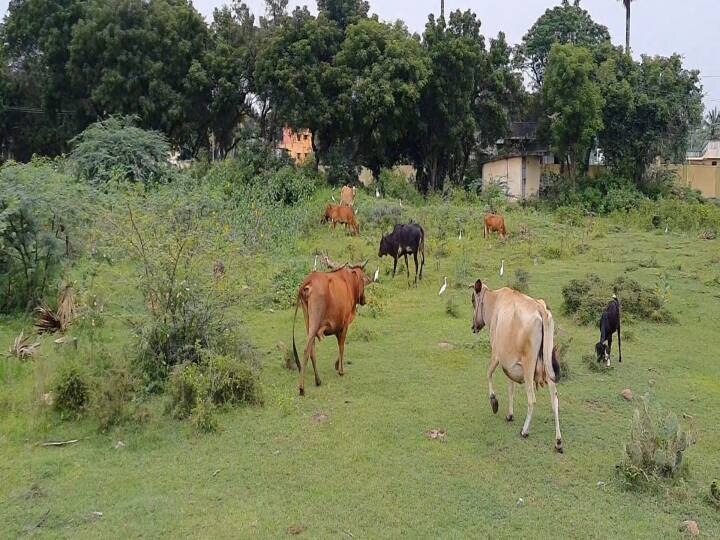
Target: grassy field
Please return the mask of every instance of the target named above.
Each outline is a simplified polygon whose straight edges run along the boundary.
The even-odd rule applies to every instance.
[[[348,337],[346,376],[335,376],[336,340],[329,338],[318,348],[322,387],[314,387],[310,375],[305,399],[297,395],[298,374],[284,367],[283,354],[291,340],[292,311],[248,301],[227,314],[244,327],[263,357],[264,407],[234,409],[220,414],[220,432],[201,436],[187,423],[164,416],[162,398],[148,401],[149,415],[143,424],[127,423],[100,434],[92,420],[64,421],[37,406],[38,392],[59,357],[49,338],[42,338],[43,355],[34,362],[0,359],[0,531],[8,538],[29,534],[51,537],[281,537],[295,532],[311,538],[453,537],[673,538],[682,520],[696,519],[704,537],[720,537],[720,512],[705,501],[711,479],[720,477],[720,375],[718,322],[720,318],[720,243],[698,239],[697,233],[649,232],[619,227],[600,218],[577,228],[557,223],[551,215],[515,208],[508,217],[510,241],[483,241],[476,210],[456,207],[450,217],[427,224],[428,256],[424,282],[410,287],[403,274],[390,280],[391,260],[376,261],[379,230],[354,239],[318,226],[312,235],[297,240],[289,254],[278,253],[243,267],[255,270],[242,278],[254,300],[267,294],[271,276],[292,262],[311,268],[313,250],[324,249],[337,260],[370,258],[369,273],[381,267],[381,280],[367,291],[371,305],[361,309]],[[515,397],[516,422],[506,424],[507,386],[501,370],[494,375],[501,411],[493,416],[487,397],[488,334],[472,335],[469,284],[481,277],[494,288],[510,284],[520,267],[529,273],[529,294],[546,300],[556,316],[559,338],[568,344],[569,373],[559,386],[561,426],[565,444],[563,456],[553,452],[554,432],[548,390],[540,390],[529,439],[519,437],[526,404],[522,388]],[[599,335],[596,327],[579,327],[562,312],[561,288],[571,279],[593,272],[608,280],[626,274],[653,288],[663,272],[671,288],[667,307],[677,318],[678,324],[626,323],[623,363],[606,373],[590,372],[580,358],[591,353]],[[691,476],[685,485],[654,494],[624,490],[615,475],[638,396],[645,394],[679,416],[690,415],[699,442],[687,452]],[[97,277],[111,305],[133,295],[132,270],[122,265]],[[130,337],[120,321],[110,320],[103,330],[107,347],[117,354],[130,354]],[[29,320],[5,319],[0,326],[0,347],[4,350]],[[408,209],[408,215],[423,223],[436,208]],[[42,441],[76,439],[81,442],[62,448],[41,447]],[[447,442],[430,440],[423,434],[429,429],[447,429]],[[620,392],[631,387],[636,402],[624,402]],[[445,275],[451,283],[447,295],[437,296]],[[505,260],[505,277],[498,276],[501,258]],[[457,239],[459,222],[465,232],[462,240]]]

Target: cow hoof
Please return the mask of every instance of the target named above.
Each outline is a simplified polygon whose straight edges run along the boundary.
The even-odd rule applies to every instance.
[[[321,384],[321,380],[317,379],[315,382],[316,386],[321,386],[322,382]]]
[[[528,438],[529,436],[529,432],[527,432],[527,433],[521,430],[521,432],[520,434],[522,438]]]
[[[305,396],[305,393],[304,388],[300,388],[299,391],[299,395],[301,396]]]
[[[499,405],[497,398],[493,394],[490,398],[491,407],[494,414],[498,413]]]
[[[558,453],[564,453],[564,449],[562,439],[557,439],[555,444],[555,448]]]
[[[338,375],[342,377],[343,375],[344,377],[344,371],[338,371]]]
[[[514,420],[514,416],[512,414],[508,414],[507,416],[506,414],[506,421],[509,422],[513,422]]]

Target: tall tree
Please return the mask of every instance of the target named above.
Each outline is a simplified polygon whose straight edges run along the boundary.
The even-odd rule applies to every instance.
[[[392,166],[407,152],[407,141],[418,117],[418,108],[423,89],[427,83],[430,72],[428,59],[419,41],[410,36],[406,28],[400,24],[393,25],[381,23],[373,19],[363,19],[348,27],[345,40],[336,60],[338,66],[349,71],[352,83],[349,94],[352,99],[352,124],[357,147],[356,156],[358,161],[370,169],[377,181],[382,167]]]
[[[603,99],[599,86],[592,78],[596,68],[591,52],[584,48],[571,45],[554,45],[550,53],[543,92],[546,113],[550,122],[549,131],[551,144],[555,153],[563,157],[563,163],[568,166],[571,178],[576,178],[578,172],[586,171],[588,154],[597,134],[603,127]]]
[[[362,0],[318,0],[318,11],[329,19],[335,22],[344,33],[349,25],[359,20],[367,17],[369,10],[369,2]]]
[[[626,14],[626,42],[625,51],[628,56],[631,52],[630,43],[631,14],[631,4],[633,0],[620,0],[625,8]]]
[[[658,157],[670,160],[683,160],[685,155],[690,131],[700,125],[702,117],[702,91],[698,72],[684,69],[680,55],[668,57],[643,57],[641,62],[634,62],[628,55],[616,54],[603,63],[598,74],[599,83],[605,100],[603,128],[599,134],[599,140],[609,166],[617,173],[632,179],[641,187],[648,166]]]
[[[517,49],[516,58],[522,68],[529,74],[537,88],[541,88],[543,83],[545,69],[548,61],[551,49],[554,44],[570,44],[592,48],[602,43],[610,41],[610,34],[606,27],[595,22],[587,11],[581,8],[579,0],[571,5],[567,0],[563,0],[561,5],[548,10],[537,20],[524,37]]]
[[[258,29],[254,26],[254,17],[244,3],[235,2],[230,6],[226,5],[214,11],[211,27],[212,45],[207,54],[205,63],[212,87],[212,97],[209,111],[210,117],[210,128],[213,134],[216,147],[222,157],[235,147],[240,138],[239,128],[243,120],[251,116],[253,112],[253,91]]]
[[[350,81],[344,67],[335,65],[334,60],[342,42],[342,33],[335,23],[322,14],[314,18],[307,10],[296,10],[286,25],[266,35],[260,45],[255,72],[257,91],[267,97],[283,123],[297,130],[308,128],[312,131],[312,143],[317,166],[322,159],[322,153],[344,132],[348,130],[346,126],[350,119]]]
[[[708,136],[710,140],[716,140],[720,135],[720,112],[717,107],[716,107],[706,113],[704,121],[704,126],[708,132]]]
[[[420,115],[418,128],[414,130],[413,159],[417,172],[417,184],[420,191],[442,190],[446,176],[457,184],[463,185],[470,156],[481,146],[497,139],[506,130],[509,107],[520,88],[520,79],[510,65],[510,50],[502,34],[497,39],[491,40],[490,51],[486,50],[484,38],[480,33],[480,22],[471,11],[462,12],[458,10],[450,14],[448,23],[442,18],[436,20],[431,14],[423,38],[423,44],[430,61],[431,74],[423,91],[420,103]]]
[[[209,33],[205,21],[188,0],[119,0],[113,3],[102,0],[90,0],[86,15],[75,27],[70,45],[70,56],[68,66],[71,81],[88,107],[100,118],[113,114],[138,115],[142,127],[161,130],[177,145],[187,145],[196,150],[203,144],[206,136],[211,85],[202,62],[209,43]]]

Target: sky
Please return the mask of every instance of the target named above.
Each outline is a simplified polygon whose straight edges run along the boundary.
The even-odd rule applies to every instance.
[[[718,36],[719,0],[635,0],[632,5],[631,44],[635,57],[644,54],[667,56],[676,52],[684,57],[686,67],[700,70],[705,94],[706,108],[720,107],[720,40]],[[504,31],[510,44],[516,44],[545,10],[559,4],[561,0],[445,0],[446,13],[458,9],[472,9],[482,20],[485,36],[495,36],[500,31]],[[371,12],[377,13],[382,20],[393,21],[401,18],[413,32],[422,32],[429,13],[439,13],[440,0],[370,0]],[[581,0],[581,6],[589,11],[594,20],[608,27],[614,43],[623,45],[625,32],[625,13],[620,0]],[[194,0],[194,6],[210,20],[214,8],[224,4],[227,0]],[[256,17],[264,13],[264,0],[245,0]],[[315,0],[301,1],[290,0],[290,7],[307,4],[314,12]],[[4,17],[9,0],[0,0],[0,13]]]

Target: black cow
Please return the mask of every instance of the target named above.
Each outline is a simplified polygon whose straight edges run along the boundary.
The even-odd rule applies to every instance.
[[[596,345],[596,352],[598,361],[606,360],[608,367],[610,364],[610,357],[613,333],[617,332],[618,336],[619,362],[622,362],[620,321],[621,319],[621,309],[619,301],[615,295],[612,300],[608,305],[602,314],[600,321],[600,341]]]
[[[394,258],[393,278],[396,273],[397,261],[400,256],[404,256],[407,272],[408,280],[409,274],[408,254],[413,254],[415,265],[415,283],[417,283],[418,277],[418,253],[421,253],[421,263],[419,267],[419,277],[422,281],[422,270],[425,262],[424,247],[425,234],[423,229],[419,224],[411,223],[406,225],[402,224],[396,225],[392,233],[382,237],[378,254],[379,258],[388,255]]]

